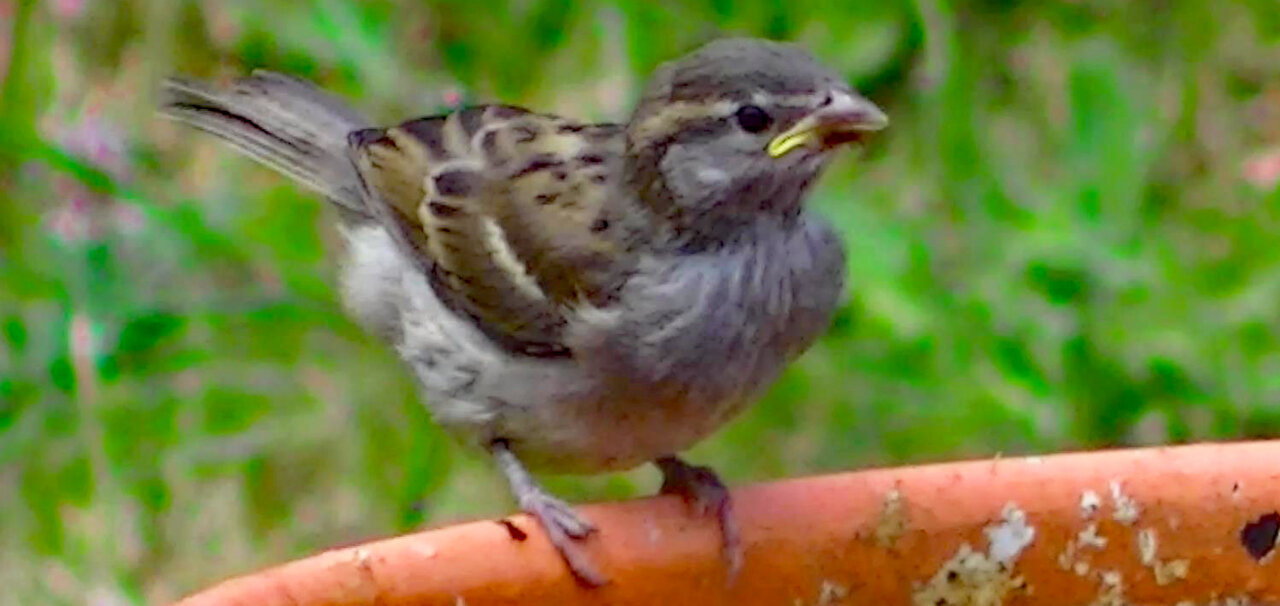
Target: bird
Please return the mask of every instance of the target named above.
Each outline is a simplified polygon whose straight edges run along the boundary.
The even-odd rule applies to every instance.
[[[625,122],[593,123],[501,103],[482,104],[378,127],[346,102],[301,78],[259,70],[223,85],[173,76],[160,85],[160,114],[212,135],[327,199],[334,206],[345,245],[339,282],[343,304],[358,323],[390,344],[413,377],[433,420],[464,444],[491,456],[520,509],[536,520],[575,578],[588,587],[609,582],[586,550],[597,527],[543,487],[533,473],[603,473],[653,463],[663,474],[661,493],[679,495],[697,512],[717,522],[728,577],[743,566],[744,551],[728,488],[709,467],[691,464],[679,455],[748,408],[828,328],[844,288],[845,252],[833,224],[806,206],[808,193],[838,151],[888,126],[887,114],[798,44],[754,38],[720,38],[654,68]]]

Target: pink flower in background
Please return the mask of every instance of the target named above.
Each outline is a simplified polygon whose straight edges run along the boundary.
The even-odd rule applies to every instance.
[[[57,138],[65,150],[86,160],[107,172],[116,179],[127,180],[131,175],[131,168],[127,153],[127,146],[124,130],[117,125],[103,118],[97,108],[88,108],[82,112],[78,120],[61,128]]]
[[[51,210],[46,218],[46,228],[58,238],[66,242],[76,242],[100,238],[105,231],[137,232],[143,226],[143,215],[136,207],[114,201],[100,193],[92,191],[73,178],[64,174],[55,174],[53,186],[58,198],[64,203]],[[104,117],[97,108],[92,106],[82,110],[77,118],[66,120],[50,116],[46,121],[46,136],[58,142],[63,149],[102,170],[118,181],[129,181],[133,172],[127,148],[127,141],[124,130]]]
[[[1272,86],[1258,95],[1249,103],[1247,115],[1249,123],[1257,137],[1263,141],[1274,142],[1280,139],[1280,87]],[[1245,160],[1242,169],[1242,176],[1250,184],[1260,189],[1269,191],[1280,184],[1280,146],[1272,146],[1252,154]]]
[[[54,15],[65,20],[70,20],[80,17],[84,12],[86,4],[86,0],[53,0],[52,5]]]
[[[46,219],[46,228],[63,242],[77,242],[94,239],[98,234],[92,219],[93,207],[92,193],[76,183],[63,177],[58,177],[55,182],[55,188],[66,203],[50,211]]]
[[[1262,190],[1270,190],[1280,184],[1280,148],[1259,153],[1246,160],[1243,169],[1243,175],[1246,181]]]
[[[441,95],[442,102],[449,108],[457,108],[462,102],[463,96],[460,90],[455,87],[449,87],[442,92]]]

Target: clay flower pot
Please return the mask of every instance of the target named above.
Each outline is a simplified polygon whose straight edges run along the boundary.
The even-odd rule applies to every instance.
[[[692,516],[681,501],[668,497],[582,507],[602,531],[589,541],[591,554],[612,583],[596,590],[578,587],[532,521],[519,515],[508,519],[517,530],[493,520],[468,523],[328,552],[222,583],[180,602],[184,606],[309,606],[345,604],[480,606],[490,604],[911,604],[923,606],[1020,604],[1077,605],[1161,604],[1232,605],[1280,603],[1280,569],[1274,553],[1280,522],[1280,443],[1237,443],[1103,452],[945,464],[844,473],[747,487],[734,491],[746,549],[745,567],[732,584],[726,582],[715,524]]]

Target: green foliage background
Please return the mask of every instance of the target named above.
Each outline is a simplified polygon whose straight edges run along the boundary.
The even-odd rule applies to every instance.
[[[459,450],[432,426],[392,353],[344,319],[334,293],[332,217],[318,200],[210,141],[153,117],[157,78],[173,72],[222,78],[261,66],[312,77],[388,123],[472,101],[500,99],[583,117],[622,119],[648,70],[723,32],[800,40],[889,111],[893,128],[827,174],[814,203],[836,220],[848,242],[851,293],[828,337],[788,373],[761,405],[691,453],[736,483],[869,465],[1132,444],[1275,435],[1280,425],[1280,193],[1264,169],[1280,144],[1280,11],[1273,0],[1204,1],[694,0],[682,3],[460,0],[208,0],[0,0],[0,584],[0,603],[138,603],[168,600],[227,576],[344,543],[512,509],[501,482],[483,461]],[[575,499],[621,498],[653,490],[657,475],[648,469],[602,478],[551,478],[553,488]]]

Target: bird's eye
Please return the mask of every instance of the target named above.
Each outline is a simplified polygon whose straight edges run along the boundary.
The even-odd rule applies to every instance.
[[[735,115],[739,126],[745,131],[751,133],[758,133],[768,128],[773,121],[766,111],[758,106],[752,105],[744,105],[738,109]]]

